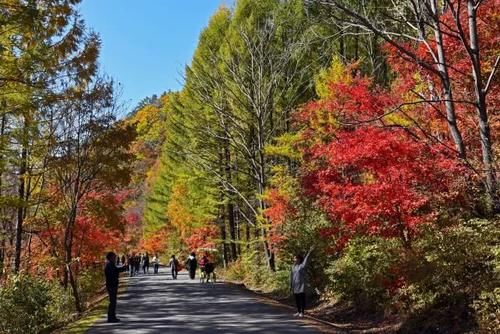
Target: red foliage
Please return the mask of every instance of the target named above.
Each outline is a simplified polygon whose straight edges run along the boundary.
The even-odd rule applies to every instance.
[[[202,227],[196,228],[192,231],[191,235],[184,240],[185,244],[187,245],[188,249],[196,251],[201,248],[215,248],[215,240],[218,236],[218,228],[214,225],[208,225]]]
[[[476,164],[480,161],[480,141],[477,128],[477,117],[474,104],[475,100],[474,81],[472,74],[472,64],[464,44],[469,45],[469,27],[467,11],[467,4],[465,0],[455,0],[450,2],[458,16],[458,20],[467,38],[463,42],[457,34],[459,28],[452,12],[449,7],[440,18],[443,35],[443,43],[448,70],[453,89],[454,104],[459,126],[469,155]],[[447,137],[447,129],[442,92],[442,84],[437,74],[417,64],[393,47],[387,46],[388,61],[392,69],[398,76],[393,88],[398,93],[402,92],[411,95],[416,100],[416,95],[408,92],[418,92],[430,99],[432,95],[440,98],[442,102],[425,105],[411,113],[426,129],[441,136]],[[497,57],[500,51],[500,17],[499,12],[500,0],[482,1],[477,12],[477,25],[480,57],[483,85],[490,75]],[[492,80],[487,100],[492,137],[492,142],[496,142],[496,134],[500,128],[499,116],[500,104],[499,75]],[[410,50],[425,62],[434,66],[435,62],[430,50],[436,55],[437,49],[431,34],[426,44],[422,43],[408,43],[405,47]],[[423,84],[423,88],[417,86]]]
[[[168,248],[167,246],[169,231],[169,227],[165,225],[165,227],[156,232],[152,235],[147,238],[143,239],[138,248],[143,249],[151,253],[156,253],[164,250]]]
[[[420,225],[434,221],[440,210],[458,200],[465,170],[459,163],[455,156],[442,145],[435,145],[417,136],[411,127],[395,126],[385,126],[382,117],[379,121],[365,122],[383,115],[397,103],[382,90],[368,88],[373,84],[368,79],[355,77],[347,84],[333,83],[330,87],[332,94],[324,100],[306,105],[299,115],[299,123],[306,126],[302,150],[305,161],[303,167],[303,186],[307,194],[316,198],[335,224],[323,232],[325,236],[337,236],[341,247],[353,234],[378,235],[386,237],[399,237],[407,243],[416,233]],[[317,116],[338,121],[318,126]]]
[[[278,189],[270,189],[266,196],[266,201],[268,208],[264,211],[264,215],[271,223],[268,235],[268,241],[272,249],[278,246],[283,242],[287,240],[287,236],[283,235],[280,230],[280,227],[284,224],[286,220],[296,215],[296,209],[291,205],[289,196]]]
[[[102,261],[106,251],[113,250],[118,251],[124,249],[126,240],[126,231],[129,223],[124,214],[123,205],[129,195],[127,191],[114,192],[110,191],[92,192],[82,199],[77,215],[73,233],[73,258],[79,258],[80,265],[84,267],[98,261]],[[57,254],[63,254],[63,249],[65,221],[66,216],[60,216],[60,221],[54,220],[46,223],[46,228],[38,234],[39,239],[33,240],[33,263],[37,263],[32,270],[45,272],[49,275],[62,264],[62,259],[58,258]],[[55,193],[52,199],[55,211],[57,207],[59,198]]]

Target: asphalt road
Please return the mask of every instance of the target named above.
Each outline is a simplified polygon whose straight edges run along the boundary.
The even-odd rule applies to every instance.
[[[200,283],[198,279],[191,281],[185,272],[179,273],[178,280],[173,280],[168,273],[168,268],[161,268],[158,275],[149,274],[124,279],[128,281],[126,291],[118,297],[117,316],[121,319],[121,323],[107,323],[105,314],[87,333],[91,334],[126,333],[142,334],[163,333],[299,333],[309,334],[322,332],[315,325],[303,319],[293,318],[291,310],[273,305],[240,288],[224,283]]]

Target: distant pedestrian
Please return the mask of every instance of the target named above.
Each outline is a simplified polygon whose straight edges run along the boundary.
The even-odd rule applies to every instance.
[[[121,258],[121,263],[122,267],[124,265],[126,265],[126,257],[124,253]]]
[[[294,295],[296,302],[297,308],[297,313],[293,314],[296,316],[303,317],[305,309],[305,293],[306,271],[306,267],[308,259],[314,247],[311,247],[305,258],[301,254],[297,254],[294,259],[294,263],[291,270],[290,287]]]
[[[189,272],[189,275],[190,279],[194,279],[195,277],[196,270],[198,265],[195,253],[193,251],[189,256],[186,262],[186,266]]]
[[[134,256],[134,269],[135,275],[138,275],[139,273],[141,262],[141,258],[140,254],[136,254],[138,255]]]
[[[127,257],[127,264],[129,268],[129,275],[130,277],[134,276],[135,268],[134,254],[133,253],[129,253]]]
[[[175,257],[175,255],[172,255],[169,263],[172,276],[173,279],[177,279],[178,270],[179,264],[178,260]]]
[[[154,257],[153,257],[152,261],[154,268],[154,274],[158,274],[159,269],[160,261],[158,254],[159,253],[155,253]]]
[[[146,274],[146,273],[149,274],[149,271],[150,261],[148,253],[145,253],[143,260],[143,273]]]
[[[108,315],[107,322],[117,322],[121,321],[116,317],[116,309],[117,297],[119,281],[119,273],[127,270],[126,266],[117,267],[116,265],[117,255],[113,252],[109,252],[106,256],[107,262],[105,268],[106,286],[109,298]]]

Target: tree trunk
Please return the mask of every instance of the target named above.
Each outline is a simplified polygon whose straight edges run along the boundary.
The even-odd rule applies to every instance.
[[[480,139],[482,151],[482,157],[485,175],[485,183],[491,207],[494,213],[500,212],[500,205],[497,194],[497,184],[495,172],[494,161],[488,115],[486,99],[486,92],[484,88],[481,66],[480,51],[477,29],[477,13],[474,1],[467,0],[467,8],[469,29],[470,51],[470,55],[472,66],[472,73],[474,80],[474,84],[476,100],[475,106],[478,117]]]
[[[238,256],[236,246],[236,232],[234,212],[234,206],[231,196],[229,196],[226,206],[230,236],[231,261],[237,260]],[[231,158],[230,145],[229,140],[224,140],[224,164],[226,181],[230,184],[232,184]],[[225,124],[225,132],[227,137],[228,130]]]
[[[440,74],[440,78],[443,86],[443,93],[445,100],[445,105],[447,121],[450,133],[455,144],[459,156],[464,159],[466,158],[466,152],[462,137],[458,127],[456,116],[455,107],[453,100],[453,94],[451,82],[449,75],[444,47],[440,21],[440,15],[437,8],[437,4],[436,0],[431,0],[431,7],[434,17],[434,35],[436,44],[438,59],[437,68]]]
[[[222,251],[223,259],[223,263],[225,269],[227,267],[228,259],[228,252],[226,238],[227,238],[226,231],[224,210],[221,210],[220,222],[219,227],[220,225],[220,230],[222,241],[222,247],[223,253]]]
[[[71,277],[72,273],[71,272],[70,267],[72,260],[72,250],[74,229],[74,225],[76,220],[77,208],[75,202],[72,206],[68,220],[66,226],[64,242],[65,264],[64,280],[63,284],[66,289],[69,282],[71,285]]]
[[[225,212],[225,208],[223,204],[219,205],[219,225],[222,241],[223,259],[224,267],[226,267],[229,259],[228,252],[227,242],[226,223]],[[218,157],[218,161],[221,174],[223,173],[223,163],[224,159],[222,150],[219,148]],[[225,195],[223,181],[220,185],[220,190],[219,199],[221,203],[223,203]]]
[[[72,292],[74,298],[75,308],[78,314],[82,314],[82,309],[78,290],[76,280],[74,277],[73,272],[72,274],[71,264],[66,264],[65,269],[68,274],[70,286],[71,286]]]
[[[266,181],[266,158],[264,152],[264,127],[263,123],[262,118],[258,118],[258,124],[257,134],[258,146],[257,156],[258,162],[258,199],[259,207],[261,211],[260,213],[262,214],[266,208],[265,200],[264,202],[263,198],[265,189]],[[263,245],[267,263],[268,267],[271,271],[275,271],[274,255],[271,250],[267,241],[267,232],[265,227],[261,227],[261,235],[263,239]]]
[[[19,202],[17,212],[16,228],[15,245],[14,267],[13,269],[14,273],[19,273],[21,263],[22,241],[23,227],[25,207],[25,193],[26,191],[25,186],[25,182],[27,167],[27,150],[26,145],[23,144],[21,155],[21,162],[19,170],[18,198]]]
[[[0,279],[4,273],[5,263],[5,259],[6,243],[5,239],[7,231],[5,222],[4,213],[0,211],[0,228],[1,226],[0,235]],[[0,125],[0,138],[3,138],[5,132],[6,120],[6,115],[3,113]],[[3,195],[3,171],[4,170],[0,169],[0,199]],[[0,155],[0,160],[3,160],[4,156]]]

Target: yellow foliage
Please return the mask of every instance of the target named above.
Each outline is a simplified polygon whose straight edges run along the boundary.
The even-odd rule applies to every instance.
[[[331,93],[329,87],[328,87],[330,83],[335,83],[342,82],[348,84],[352,81],[352,76],[346,71],[346,67],[342,61],[338,56],[334,56],[329,67],[320,71],[315,80],[315,87],[317,95],[322,99],[328,97]]]
[[[297,149],[297,144],[301,141],[301,136],[300,131],[296,133],[286,133],[278,137],[275,137],[275,143],[273,144],[266,145],[264,149],[265,154],[275,156],[279,156],[288,158],[294,160],[298,160],[301,158],[301,154]]]

